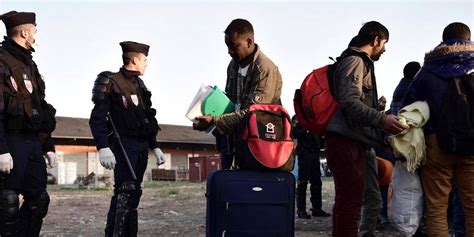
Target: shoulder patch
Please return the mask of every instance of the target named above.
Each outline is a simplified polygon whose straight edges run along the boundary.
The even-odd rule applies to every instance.
[[[263,100],[263,94],[261,93],[256,93],[253,98],[253,102],[257,104],[262,102]]]

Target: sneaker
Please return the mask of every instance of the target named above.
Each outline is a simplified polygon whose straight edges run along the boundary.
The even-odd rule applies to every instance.
[[[311,216],[304,210],[300,211],[297,211],[298,218],[303,219],[311,219]]]
[[[321,209],[317,210],[311,209],[312,213],[312,216],[317,217],[328,217],[332,215],[326,212]]]

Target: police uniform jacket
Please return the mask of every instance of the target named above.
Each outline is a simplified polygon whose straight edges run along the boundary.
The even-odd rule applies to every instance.
[[[54,131],[56,123],[55,116],[55,109],[45,101],[45,84],[32,57],[30,50],[26,49],[19,45],[12,39],[5,37],[0,49],[0,125],[0,154],[8,153],[9,151],[7,144],[7,135],[16,134],[34,136],[38,136],[43,145],[43,152],[54,151],[54,143],[50,135]]]
[[[109,135],[111,135],[113,130],[107,117],[109,113],[121,138],[126,137],[142,140],[148,142],[150,150],[159,147],[156,138],[159,128],[157,121],[155,118],[156,110],[151,107],[151,92],[145,87],[144,83],[139,77],[139,72],[128,70],[122,67],[118,73],[102,72],[97,79],[93,91],[93,102],[95,103],[89,122],[91,130],[97,145],[97,149],[109,147]],[[124,88],[130,90],[130,93],[124,93]],[[122,85],[119,84],[117,79],[122,79]]]

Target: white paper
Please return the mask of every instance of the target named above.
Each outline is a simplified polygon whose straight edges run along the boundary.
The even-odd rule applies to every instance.
[[[195,119],[196,117],[204,115],[202,113],[201,106],[202,102],[207,98],[209,94],[213,91],[213,87],[212,87],[208,85],[201,84],[201,86],[197,92],[188,109],[185,116],[190,120],[193,122],[197,122]]]

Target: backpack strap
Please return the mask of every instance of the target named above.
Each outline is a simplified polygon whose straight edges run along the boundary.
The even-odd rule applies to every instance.
[[[133,88],[131,84],[127,82],[121,73],[118,72],[113,74],[112,79],[116,84],[121,92],[124,96],[128,103],[128,104],[132,104],[135,105],[131,97],[132,94],[136,94],[137,93],[135,89],[136,88]],[[140,101],[139,104],[142,104],[142,101]],[[139,98],[140,100],[142,99],[140,98]]]

